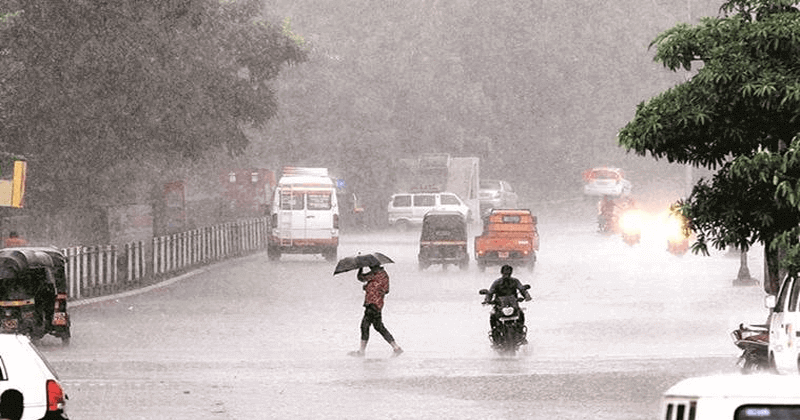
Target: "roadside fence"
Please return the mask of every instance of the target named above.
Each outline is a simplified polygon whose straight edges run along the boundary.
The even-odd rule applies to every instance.
[[[166,278],[175,276],[194,268],[214,262],[255,252],[267,248],[268,218],[258,218],[222,224],[153,238],[149,244],[143,241],[128,243],[118,247],[114,245],[68,247],[62,250],[67,260],[67,276],[69,299],[73,300],[104,295],[145,286]]]

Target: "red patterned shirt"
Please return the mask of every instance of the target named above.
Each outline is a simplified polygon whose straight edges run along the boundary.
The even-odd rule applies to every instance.
[[[365,274],[359,274],[359,280],[367,282],[364,286],[365,294],[364,306],[371,304],[375,304],[378,310],[382,310],[384,303],[384,295],[389,294],[389,277],[386,271],[382,269],[375,271],[371,271]]]

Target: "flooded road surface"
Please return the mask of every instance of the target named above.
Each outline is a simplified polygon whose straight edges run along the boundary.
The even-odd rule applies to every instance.
[[[386,266],[392,282],[383,313],[384,321],[406,353],[391,359],[391,348],[374,330],[364,359],[346,356],[358,346],[363,294],[353,272],[332,276],[334,265],[317,256],[288,255],[271,263],[265,253],[216,264],[144,294],[73,307],[73,343],[66,349],[47,339],[40,345],[60,375],[69,396],[67,411],[74,419],[195,419],[334,418],[338,419],[413,418],[656,419],[659,395],[679,379],[705,373],[734,371],[738,353],[728,334],[741,322],[763,323],[767,315],[760,286],[735,287],[731,284],[739,269],[739,255],[717,252],[709,257],[667,254],[663,238],[645,233],[640,244],[628,247],[619,237],[596,234],[594,224],[540,223],[541,249],[535,270],[519,269],[513,275],[532,285],[533,302],[526,304],[530,345],[514,359],[494,355],[488,340],[488,310],[477,291],[499,276],[499,267],[480,272],[473,262],[467,271],[435,266],[419,272],[416,259],[417,232],[343,233],[338,256],[379,250],[396,261]],[[749,268],[755,277],[762,277],[761,251],[756,249],[749,254]]]

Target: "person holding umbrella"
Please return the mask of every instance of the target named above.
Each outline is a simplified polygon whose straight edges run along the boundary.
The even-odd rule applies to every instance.
[[[370,327],[374,327],[393,348],[393,356],[398,356],[404,352],[382,322],[382,309],[384,305],[384,297],[389,291],[389,276],[381,264],[394,262],[381,253],[370,254],[344,258],[337,265],[334,274],[358,268],[357,279],[362,282],[365,293],[364,305],[365,311],[360,325],[361,337],[359,350],[347,353],[355,357],[363,357],[369,339]],[[363,268],[369,266],[370,272],[364,273]]]
[[[357,275],[358,280],[364,283],[363,288],[365,295],[364,305],[365,309],[363,318],[360,325],[361,335],[360,348],[356,351],[350,352],[349,355],[357,357],[364,357],[366,346],[369,340],[370,326],[374,327],[393,348],[393,356],[398,356],[403,353],[402,349],[396,342],[392,335],[384,325],[382,319],[382,310],[384,303],[384,297],[389,291],[389,277],[384,268],[380,265],[372,265],[368,273],[363,273],[363,267],[359,268]]]
[[[369,254],[352,256],[341,259],[334,270],[334,275],[352,270],[358,269],[357,279],[364,283],[362,288],[365,292],[364,306],[365,310],[360,326],[361,338],[359,350],[347,353],[355,357],[363,357],[369,339],[370,327],[374,327],[393,348],[393,356],[398,356],[404,352],[396,342],[393,336],[384,325],[382,319],[382,309],[384,305],[384,297],[389,291],[389,277],[382,265],[393,262],[390,258],[379,252]],[[366,267],[370,267],[370,271],[366,273],[362,270]]]

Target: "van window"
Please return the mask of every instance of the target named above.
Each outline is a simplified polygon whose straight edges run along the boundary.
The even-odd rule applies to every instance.
[[[285,191],[281,191],[280,198],[280,208],[283,210],[300,210],[304,209],[304,193],[300,192]]]
[[[794,279],[790,277],[787,277],[781,286],[781,289],[777,298],[775,307],[774,308],[774,312],[784,312],[784,305],[787,297],[789,285],[792,284]]]
[[[800,418],[800,406],[796,405],[744,405],[737,408],[734,415],[734,420],[744,420],[761,419],[774,420],[795,419]]]
[[[439,197],[441,198],[441,203],[444,205],[460,205],[459,199],[454,195],[450,194],[443,194]]]
[[[308,210],[327,210],[331,209],[332,205],[331,194],[328,192],[308,192],[307,197],[308,202],[307,204]]]
[[[393,202],[393,206],[396,207],[410,207],[411,205],[411,196],[409,195],[399,195],[394,197]]]
[[[426,194],[422,195],[414,195],[414,206],[419,207],[435,207],[435,195]]]
[[[800,291],[800,282],[795,281],[793,285],[791,293],[789,297],[788,312],[797,312],[798,310],[797,306],[798,302],[798,294]]]

